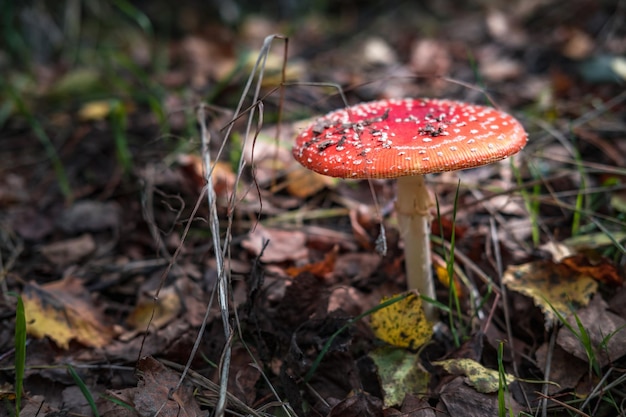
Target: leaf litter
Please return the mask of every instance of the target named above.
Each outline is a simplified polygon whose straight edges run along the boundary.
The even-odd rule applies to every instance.
[[[504,404],[515,413],[566,415],[558,400],[578,407],[577,394],[589,394],[582,411],[590,415],[618,415],[623,411],[595,393],[620,393],[624,364],[624,266],[623,171],[618,156],[625,147],[622,97],[615,91],[620,72],[611,72],[624,35],[610,24],[619,11],[596,5],[565,17],[553,12],[554,5],[516,2],[476,13],[433,5],[432,9],[404,8],[363,25],[331,15],[304,16],[290,40],[287,78],[296,81],[336,81],[351,103],[384,97],[437,95],[481,101],[483,92],[466,85],[485,82],[498,104],[518,113],[531,132],[531,143],[522,158],[486,169],[431,177],[443,213],[432,234],[448,242],[455,230],[455,258],[450,260],[450,247],[433,240],[439,279],[449,282],[447,262],[454,262],[455,301],[446,285],[437,286],[442,319],[430,340],[389,347],[419,329],[419,313],[387,310],[382,333],[372,312],[383,297],[404,291],[402,246],[393,212],[394,188],[386,181],[342,184],[298,173],[287,152],[298,127],[293,121],[344,106],[333,87],[291,86],[279,94],[271,91],[282,80],[282,48],[273,49],[260,84],[262,100],[251,103],[264,116],[246,132],[246,112],[230,125],[233,109],[265,35],[282,32],[279,23],[264,17],[244,17],[240,33],[221,21],[208,28],[191,30],[169,44],[170,66],[153,75],[149,62],[160,62],[155,48],[132,56],[138,65],[117,80],[101,68],[68,69],[50,64],[35,75],[40,91],[24,90],[24,100],[36,113],[50,115],[47,131],[72,131],[68,138],[54,137],[72,183],[74,201],[63,201],[50,166],[31,162],[48,158],[22,114],[13,111],[2,123],[10,146],[2,149],[3,160],[12,161],[1,172],[2,326],[0,330],[0,380],[11,388],[13,305],[7,291],[20,292],[27,307],[28,341],[25,411],[35,415],[39,403],[44,413],[86,411],[77,386],[64,372],[64,363],[74,363],[89,389],[132,406],[132,410],[106,399],[97,400],[101,415],[152,415],[158,405],[166,415],[206,415],[225,397],[228,409],[241,414],[328,415],[498,415],[498,398],[433,365],[438,363],[472,363],[482,369],[502,369],[518,378],[504,394]],[[216,106],[209,121],[212,154],[217,156],[212,185],[217,195],[218,230],[208,231],[209,208],[194,206],[206,183],[202,155],[197,153],[198,134],[193,123],[193,107],[208,95]],[[104,94],[124,99],[128,147],[133,153],[134,171],[122,176],[106,101],[96,100]],[[221,312],[213,292],[221,277],[212,236],[231,237],[225,267],[231,284]],[[565,258],[534,247],[533,229],[540,230],[540,241],[567,247]],[[387,256],[374,252],[381,221],[385,224]],[[595,35],[586,22],[606,21],[605,36]],[[222,319],[225,308],[230,314],[233,339],[226,338]],[[594,55],[589,42],[603,47],[609,58]],[[461,181],[455,222],[451,221],[459,177]],[[219,367],[229,360],[228,378],[222,382]],[[51,380],[63,388],[51,393],[44,388]],[[37,365],[58,365],[59,371],[39,371]],[[207,325],[191,358],[199,327]],[[539,387],[522,380],[555,382]],[[505,340],[501,364],[495,351]],[[545,331],[545,314],[549,315],[553,327]],[[554,398],[546,402],[535,392],[540,391]],[[180,374],[188,375],[178,391]],[[393,352],[392,361],[379,352]],[[113,69],[121,63],[110,56]],[[221,136],[232,125],[234,134]]]

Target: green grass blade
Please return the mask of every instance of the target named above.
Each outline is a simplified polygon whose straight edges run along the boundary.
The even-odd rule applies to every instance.
[[[23,384],[25,371],[26,353],[26,323],[24,305],[21,296],[17,296],[16,318],[15,327],[15,364],[15,404],[16,416],[20,416],[21,403],[21,399],[23,391]]]
[[[130,411],[135,411],[133,406],[132,406],[121,400],[107,395],[101,395],[101,399],[102,398],[110,402],[126,409]]]
[[[100,417],[95,401],[91,393],[84,382],[72,366],[68,364],[67,369],[69,373],[87,401],[91,409],[94,416],[96,417]]]
[[[137,24],[143,31],[149,35],[153,35],[153,30],[151,22],[147,15],[140,10],[131,3],[125,0],[114,0],[113,2],[118,9]]]
[[[127,114],[123,103],[114,99],[111,105],[111,125],[115,142],[117,156],[125,174],[132,171],[132,155],[129,149],[127,136],[126,134]]]

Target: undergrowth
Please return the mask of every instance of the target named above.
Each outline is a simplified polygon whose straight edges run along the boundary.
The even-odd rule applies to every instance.
[[[270,415],[262,406],[256,410],[236,401],[228,392],[230,350],[234,341],[245,343],[237,312],[232,309],[232,276],[227,266],[232,256],[234,225],[242,190],[249,192],[257,187],[242,183],[250,172],[244,161],[243,147],[256,141],[267,120],[265,106],[270,97],[279,105],[279,123],[285,100],[288,39],[281,36],[267,37],[246,81],[239,81],[239,99],[229,113],[230,118],[217,132],[206,125],[214,114],[204,99],[225,92],[227,85],[219,84],[201,96],[184,91],[179,94],[194,97],[184,102],[186,125],[182,132],[172,133],[169,114],[164,102],[166,91],[156,80],[167,68],[167,59],[158,51],[167,40],[160,40],[153,46],[155,60],[141,67],[129,58],[124,37],[112,35],[118,32],[152,40],[155,31],[151,20],[129,1],[118,0],[93,10],[90,2],[67,2],[65,17],[53,21],[62,33],[47,64],[62,58],[71,63],[71,68],[83,70],[65,78],[65,84],[50,89],[48,95],[41,100],[34,85],[37,81],[34,68],[38,52],[18,23],[19,7],[9,1],[0,6],[4,44],[12,61],[13,71],[0,82],[0,127],[6,127],[19,117],[37,139],[54,172],[58,189],[68,202],[76,195],[59,152],[59,146],[49,134],[52,126],[48,118],[50,110],[72,112],[91,102],[102,102],[106,113],[104,120],[114,141],[119,167],[129,177],[137,168],[137,139],[128,131],[136,105],[156,120],[159,141],[175,140],[167,146],[169,154],[194,147],[200,141],[206,182],[210,186],[204,190],[208,211],[206,215],[218,277],[216,301],[219,305],[226,344],[219,366],[220,380],[217,384],[191,369],[190,363],[197,351],[190,352],[188,365],[171,364],[194,382],[214,392],[204,405],[216,410],[216,415],[223,415],[232,404],[253,415]],[[602,254],[618,265],[625,265],[626,216],[622,213],[614,217],[604,210],[602,194],[610,187],[621,192],[625,186],[617,177],[626,177],[625,168],[585,164],[583,155],[574,149],[566,169],[580,180],[572,198],[550,188],[550,181],[533,162],[521,168],[511,163],[517,190],[510,192],[512,198],[520,195],[530,220],[530,247],[537,250],[543,243],[563,236],[553,236],[548,225],[553,220],[543,217],[546,205],[555,206],[563,213],[571,237],[580,237],[596,232],[609,239]],[[446,316],[454,348],[460,348],[470,337],[480,321],[483,331],[493,317],[494,311],[483,312],[489,300],[495,298],[504,305],[505,331],[509,339],[513,333],[506,306],[509,300],[497,283],[503,270],[499,242],[492,241],[497,260],[494,272],[470,271],[484,282],[479,293],[477,285],[467,278],[471,262],[458,252],[456,230],[460,196],[465,190],[459,181],[452,201],[452,233],[447,239],[440,222],[440,236],[432,238],[444,258],[448,290],[447,303],[435,304]],[[562,401],[550,397],[551,407],[528,404],[527,415],[588,415],[605,403],[618,415],[623,415],[623,389],[626,378],[621,369],[600,366],[596,356],[597,349],[603,349],[614,334],[606,335],[603,346],[593,346],[586,330],[574,312],[576,327],[556,311],[561,325],[570,330],[586,349],[590,375],[599,382],[588,398]],[[18,298],[15,318],[15,416],[20,414],[27,355],[26,326],[22,301]],[[212,188],[215,162],[227,158],[236,173],[235,193],[230,196],[226,218],[218,214],[215,192]],[[255,224],[280,226],[291,222],[294,216],[304,223],[332,216],[345,217],[350,211],[342,207],[323,207],[301,212],[285,212],[250,221]],[[265,65],[271,49],[276,44],[284,48],[282,74],[275,89],[268,92],[263,89]],[[352,318],[323,343],[321,351],[299,382],[305,389],[335,338],[375,310],[369,310]],[[513,415],[504,400],[512,393],[506,383],[505,344],[497,346],[497,363],[500,381],[497,397],[500,416]],[[284,415],[295,415],[263,364],[257,363],[274,402]],[[67,365],[68,372],[85,397],[94,415],[98,415],[96,403],[84,381],[72,366]],[[591,174],[614,177],[593,190],[588,179]],[[106,26],[106,38],[91,38],[91,26]],[[531,146],[529,159],[549,160],[550,156]],[[189,222],[177,251],[170,261],[172,268],[191,226]],[[217,155],[209,155],[210,141],[222,141]],[[470,312],[464,312],[461,290],[468,292]],[[448,213],[442,213],[437,199],[437,214],[440,219]],[[339,87],[342,102],[347,103],[346,93]],[[199,332],[196,349],[203,336],[204,326]],[[48,14],[56,19],[58,15],[51,8]],[[498,229],[492,217],[491,231]],[[476,79],[483,83],[481,74],[476,71]],[[187,137],[200,138],[189,144]],[[212,301],[207,303],[207,316]],[[594,409],[589,402],[596,400]]]

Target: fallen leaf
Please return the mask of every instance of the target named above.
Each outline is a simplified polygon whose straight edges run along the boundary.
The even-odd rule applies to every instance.
[[[364,294],[359,291],[353,286],[346,286],[342,285],[333,288],[328,298],[327,313],[330,313],[334,311],[343,312],[352,316],[356,316],[362,313],[363,309],[363,305],[366,301],[364,299]]]
[[[407,394],[422,394],[427,392],[430,375],[420,364],[419,355],[406,350],[387,346],[373,351],[368,355],[376,365],[380,381],[384,394],[384,401],[385,407],[389,407],[402,404]]]
[[[113,336],[112,328],[104,324],[104,319],[101,313],[96,310],[87,290],[83,286],[79,278],[69,276],[61,280],[40,286],[33,283],[25,285],[23,292],[24,307],[28,333],[36,338],[50,337],[60,348],[68,349],[70,340],[74,340],[86,346],[101,348],[109,344]]]
[[[286,273],[293,278],[305,272],[309,272],[319,278],[324,278],[333,272],[337,258],[339,248],[336,245],[335,248],[324,256],[324,259],[318,262],[310,263],[297,267],[290,267],[285,270]]]
[[[446,262],[438,254],[433,254],[433,265],[435,272],[437,278],[439,282],[447,288],[450,288],[451,281],[449,275]],[[453,281],[456,294],[460,297],[462,297],[464,293],[464,288],[457,274],[453,272],[453,276],[452,283]]]
[[[41,213],[37,211],[31,206],[27,206],[25,208],[12,212],[10,225],[15,232],[21,237],[27,240],[38,241],[50,234],[54,229],[53,223],[47,213]]]
[[[565,317],[577,309],[588,304],[592,296],[596,293],[598,284],[594,279],[586,274],[573,270],[567,264],[544,260],[531,262],[523,265],[508,267],[503,276],[503,283],[510,289],[521,293],[532,298],[535,304],[540,307],[545,316],[547,328],[551,327],[557,318],[555,311]]]
[[[540,369],[544,370],[548,361],[550,361],[550,369],[549,380],[553,383],[547,384],[548,390],[548,394],[551,395],[563,390],[575,388],[584,375],[588,374],[589,370],[589,366],[585,361],[581,360],[565,351],[559,346],[555,344],[553,352],[549,352],[549,343],[546,342],[536,350],[535,356],[537,360],[537,364]]]
[[[90,200],[83,200],[75,203],[61,214],[58,220],[59,227],[65,232],[70,234],[84,232],[97,232],[106,230],[117,229],[121,223],[121,210],[117,203],[113,202],[102,202]]]
[[[230,378],[228,384],[229,390],[227,390],[248,405],[253,405],[257,395],[257,384],[261,376],[259,369],[253,365],[254,359],[250,356],[255,354],[255,350],[252,346],[249,350],[241,346],[236,346],[232,349],[231,360],[231,367]]]
[[[16,396],[15,391],[13,387],[10,383],[6,382],[0,384],[0,400],[3,401],[14,401]]]
[[[581,341],[580,334],[576,335],[571,332],[567,326],[562,327],[559,331],[557,338],[557,344],[567,352],[589,363],[589,353],[593,354],[598,363],[602,367],[626,355],[626,320],[607,310],[607,304],[599,297],[595,297],[590,304],[576,313],[576,317],[572,315],[567,318],[567,322],[577,333],[581,333],[576,318],[580,321],[581,325],[589,338],[589,346],[585,346]],[[591,353],[586,349],[592,349]]]
[[[79,109],[78,114],[79,119],[85,121],[95,121],[102,120],[110,114],[111,110],[111,101],[107,100],[99,100],[97,101],[93,101],[86,103]]]
[[[401,414],[397,417],[436,417],[436,413],[434,408],[429,404],[426,398],[421,398],[415,395],[410,394],[406,394],[400,410]],[[390,417],[394,416],[396,414],[386,414]]]
[[[210,80],[222,80],[226,77],[234,70],[236,63],[230,43],[220,38],[220,33],[213,33],[214,37],[209,38],[194,35],[185,37],[180,43],[177,51],[183,61],[183,68],[187,74],[193,87],[196,88],[204,88]]]
[[[449,45],[439,40],[432,38],[421,38],[413,44],[410,51],[410,59],[409,66],[412,72],[419,75],[445,75],[449,73],[452,62]]]
[[[369,394],[366,392],[360,391],[356,393],[352,393],[333,407],[327,417],[359,417],[363,416],[380,417],[384,417],[383,409],[383,405],[380,399]]]
[[[336,279],[342,282],[349,281],[351,285],[361,287],[371,285],[372,279],[380,270],[382,260],[381,256],[375,253],[359,252],[355,253],[346,253],[337,257],[334,267],[333,275]]]
[[[283,297],[277,307],[276,313],[276,317],[280,317],[282,321],[289,326],[304,331],[304,327],[300,327],[312,317],[316,311],[325,311],[327,306],[327,297],[324,293],[324,289],[317,278],[311,274],[305,272],[290,282]],[[320,338],[319,333],[316,333],[316,338]]]
[[[574,255],[576,253],[570,247],[562,243],[551,240],[540,246],[540,249],[550,255],[551,259],[555,261],[560,261],[564,258]]]
[[[294,230],[284,230],[267,228],[257,223],[255,228],[242,242],[242,246],[256,256],[261,256],[261,261],[269,263],[276,262],[294,261],[307,258],[308,254],[308,250],[305,246],[306,240],[306,235],[302,232]]]
[[[563,259],[560,261],[571,269],[583,275],[589,276],[597,281],[601,282],[608,285],[619,286],[624,282],[623,278],[619,275],[617,268],[606,259],[602,258],[595,260],[584,254],[578,254]]]
[[[493,82],[501,82],[518,78],[523,74],[524,68],[523,63],[518,60],[506,56],[502,56],[495,48],[484,47],[479,56],[480,60],[480,65],[479,69],[486,79]]]
[[[394,346],[403,348],[416,349],[428,342],[432,336],[432,324],[426,319],[422,305],[422,300],[416,292],[409,292],[404,298],[372,313],[370,317],[371,327],[376,337]],[[395,297],[386,297],[381,300],[381,304],[388,302]]]
[[[148,324],[153,328],[160,329],[177,317],[181,309],[181,301],[178,293],[174,287],[164,287],[159,293],[158,299],[146,297],[141,298],[127,319],[127,324],[136,330],[141,331],[147,330]]]
[[[22,403],[22,407],[20,413],[20,417],[28,417],[53,416],[61,414],[58,409],[52,408],[49,401],[42,395],[29,395],[23,397]]]
[[[263,77],[260,84],[264,87],[274,87],[280,85],[283,81],[282,77],[284,70],[285,81],[295,81],[300,80],[305,72],[305,64],[301,61],[290,60],[289,65],[284,62],[284,57],[282,53],[270,53],[266,55],[263,65]],[[244,63],[246,72],[251,72],[257,63],[259,52],[253,52],[248,55]],[[287,67],[283,68],[284,64]]]
[[[215,193],[219,197],[229,197],[235,188],[236,177],[229,162],[217,161],[212,167],[211,177]],[[204,163],[200,156],[193,154],[182,154],[177,157],[177,162],[180,166],[181,170],[197,188],[200,189],[206,185],[204,169]]]
[[[0,207],[6,208],[15,204],[26,204],[30,198],[29,194],[32,190],[27,186],[24,177],[10,172],[5,172],[0,179]]]
[[[42,246],[41,248],[41,252],[47,260],[54,264],[62,266],[69,265],[75,263],[94,252],[96,249],[96,244],[93,238],[90,234],[84,234],[79,237],[56,242]]]
[[[563,35],[568,38],[561,49],[561,53],[566,57],[573,60],[580,60],[588,57],[593,53],[596,48],[595,42],[593,38],[585,32],[577,28],[563,29],[562,27]]]
[[[136,388],[129,388],[117,391],[108,391],[109,395],[122,403],[130,405],[135,409],[140,416],[187,417],[195,417],[203,415],[193,395],[193,388],[187,383],[183,383],[176,391],[170,392],[178,383],[180,375],[169,369],[152,357],[143,357],[137,364],[137,369],[140,380]],[[110,410],[110,416],[125,415],[121,413],[126,409],[119,405],[116,410]],[[114,414],[117,411],[121,414]]]
[[[495,39],[504,44],[511,46],[517,46],[526,45],[527,39],[527,35],[516,18],[512,13],[507,13],[496,8],[490,8],[486,14],[485,23],[490,35]]]
[[[254,176],[257,182],[261,186],[272,184],[278,186],[277,181],[277,173],[285,170],[298,169],[305,170],[294,160],[291,150],[291,145],[295,127],[291,124],[282,124],[280,127],[280,138],[275,137],[277,133],[273,127],[271,130],[262,130],[254,140],[245,141],[243,151],[243,156],[246,163],[254,167]]]
[[[89,400],[85,396],[85,394],[78,385],[71,385],[63,388],[61,395],[63,407],[63,410],[67,410],[68,414],[83,415],[92,415]],[[95,398],[98,395],[92,389],[88,389]]]
[[[498,396],[493,394],[487,394],[481,393],[464,383],[465,378],[458,377],[443,386],[440,392],[441,403],[437,405],[437,410],[443,409],[442,413],[437,412],[437,415],[473,417],[495,416],[499,415],[499,409]],[[505,415],[512,415],[516,416],[521,415],[522,408],[513,398],[509,392],[505,392],[504,397],[504,403],[507,411]]]
[[[323,175],[317,173],[302,167],[294,168],[287,173],[287,192],[291,195],[300,198],[307,198],[319,192],[327,187],[332,187],[337,181],[336,179]]]
[[[499,371],[486,368],[475,360],[471,359],[462,358],[460,359],[453,359],[431,362],[435,365],[441,366],[449,373],[453,375],[462,375],[468,378],[469,384],[481,393],[492,393],[498,391],[500,383],[500,376]],[[515,377],[509,374],[505,374],[506,384],[510,384],[515,381]]]

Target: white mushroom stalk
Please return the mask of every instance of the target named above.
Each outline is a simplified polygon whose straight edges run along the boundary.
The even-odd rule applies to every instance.
[[[404,241],[407,283],[408,289],[416,289],[425,297],[435,299],[429,240],[432,203],[424,181],[424,174],[478,167],[503,159],[520,151],[527,143],[527,135],[520,123],[508,114],[488,107],[447,100],[427,99],[392,99],[365,103],[332,112],[317,120],[297,137],[293,149],[294,158],[309,169],[328,176],[357,179],[370,178],[398,178],[397,215],[401,235]],[[425,303],[426,316],[433,322],[438,316],[431,303]]]
[[[430,241],[431,221],[431,209],[433,204],[425,183],[424,175],[398,177],[397,189],[396,210],[398,225],[404,245],[407,287],[411,289],[417,289],[420,294],[430,299],[435,299],[435,289],[432,275]],[[436,312],[432,304],[428,302],[423,302],[426,318],[432,321],[436,320]]]

